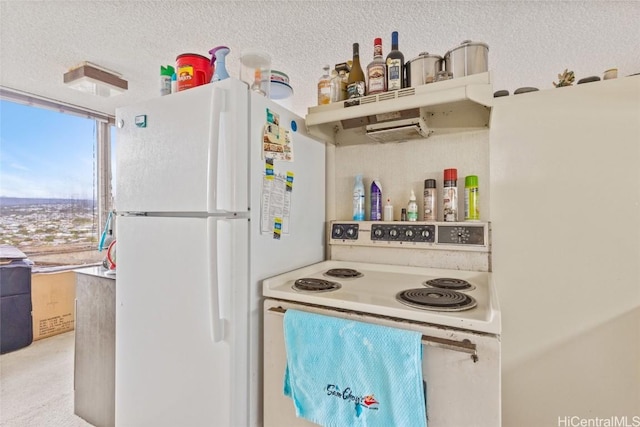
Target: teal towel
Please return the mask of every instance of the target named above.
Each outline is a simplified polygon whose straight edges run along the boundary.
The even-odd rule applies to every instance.
[[[422,371],[422,350],[420,333],[288,309],[285,314],[284,325],[284,334],[287,357],[287,365],[284,378],[284,394],[292,398],[296,411],[296,415],[326,427],[388,427],[392,426],[415,427],[427,426]]]

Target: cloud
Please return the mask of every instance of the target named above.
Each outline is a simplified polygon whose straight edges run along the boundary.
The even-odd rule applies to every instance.
[[[8,165],[11,168],[17,170],[29,172],[31,169],[21,164],[16,163],[12,163]]]

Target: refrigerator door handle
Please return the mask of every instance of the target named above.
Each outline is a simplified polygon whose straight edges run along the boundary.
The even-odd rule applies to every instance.
[[[226,111],[221,111],[219,119],[218,136],[217,170],[216,185],[217,202],[216,209],[220,211],[230,212],[235,211],[233,201],[233,197],[235,190],[233,183],[233,165],[236,165],[234,155],[235,151],[231,145],[233,143],[230,139],[228,133],[232,128],[229,122],[230,113]]]
[[[229,198],[228,191],[223,185],[226,185],[221,180],[228,180],[228,169],[230,166],[222,156],[225,156],[227,142],[228,115],[226,111],[227,105],[227,91],[220,87],[214,87],[212,95],[212,101],[211,110],[212,118],[209,131],[208,164],[209,165],[207,185],[208,187],[207,206],[208,212],[216,212],[225,211],[229,205],[223,198]]]
[[[219,314],[222,323],[231,320],[231,315],[230,308],[231,304],[232,280],[232,271],[234,247],[233,247],[235,240],[232,235],[233,231],[233,225],[232,221],[238,222],[238,220],[230,219],[219,219],[217,222],[217,234],[218,247],[216,260],[217,264],[218,294]]]
[[[219,250],[218,245],[218,219],[210,217],[207,220],[207,248],[208,272],[207,272],[209,287],[209,298],[211,337],[212,341],[216,343],[223,340],[224,332],[224,325],[220,310],[220,286],[218,272],[218,254]]]

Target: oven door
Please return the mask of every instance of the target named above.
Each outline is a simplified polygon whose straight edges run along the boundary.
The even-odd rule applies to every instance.
[[[296,416],[292,401],[283,394],[283,381],[286,363],[286,354],[283,330],[283,315],[287,308],[421,332],[423,336],[423,375],[427,388],[427,415],[429,427],[500,427],[501,419],[500,371],[500,338],[494,335],[481,334],[430,325],[351,312],[334,311],[330,309],[276,300],[266,299],[264,305],[264,427],[311,427],[317,425]]]

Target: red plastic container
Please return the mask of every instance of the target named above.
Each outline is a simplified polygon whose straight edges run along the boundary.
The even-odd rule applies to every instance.
[[[176,60],[177,86],[177,91],[185,90],[194,87],[205,84],[210,82],[214,71],[214,69],[210,59],[201,55],[190,53],[186,53],[177,56]]]

